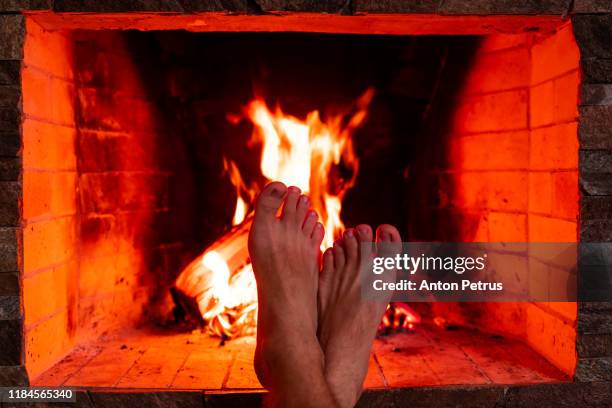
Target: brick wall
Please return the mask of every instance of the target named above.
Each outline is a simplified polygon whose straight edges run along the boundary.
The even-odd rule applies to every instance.
[[[446,180],[440,193],[448,196],[441,205],[464,221],[455,239],[464,241],[487,242],[576,242],[578,211],[578,162],[577,113],[579,83],[578,50],[573,37],[571,25],[567,24],[552,33],[533,35],[528,34],[511,36],[493,35],[485,37],[476,53],[461,90],[456,97],[449,134],[449,149],[442,177]],[[522,338],[532,347],[566,372],[572,374],[576,363],[575,332],[577,308],[576,303],[539,302],[443,306],[436,306],[440,313],[496,331]],[[555,273],[566,273],[551,266],[535,264],[517,266],[517,268],[549,268],[553,282]],[[505,264],[512,265],[522,260],[514,255],[505,255]]]
[[[72,347],[74,340],[76,316],[77,310],[75,300],[78,272],[77,249],[77,165],[74,147],[76,135],[74,116],[74,96],[75,82],[71,59],[71,43],[65,34],[48,34],[35,24],[28,23],[22,72],[23,110],[23,252],[23,287],[25,316],[24,327],[26,363],[30,374],[39,372]]]
[[[167,129],[157,104],[156,87],[143,82],[156,80],[141,62],[147,60],[138,44],[132,44],[121,32],[49,32],[28,18],[22,74],[23,100],[23,286],[25,361],[30,378],[34,378],[68,352],[73,346],[116,330],[135,326],[153,312],[152,304],[171,305],[162,298],[178,270],[185,238],[190,232],[176,229],[177,209],[169,192],[177,177],[173,169],[173,133]]]

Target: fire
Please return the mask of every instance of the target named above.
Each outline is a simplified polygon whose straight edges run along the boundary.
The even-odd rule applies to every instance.
[[[421,318],[408,304],[401,302],[395,302],[388,305],[386,311],[377,331],[381,334],[385,334],[389,332],[394,332],[412,330],[421,322]]]
[[[288,185],[295,185],[310,196],[313,207],[318,213],[326,231],[322,249],[331,246],[344,227],[340,217],[344,195],[353,185],[358,172],[359,163],[353,147],[352,134],[363,122],[367,115],[367,108],[373,96],[373,90],[369,89],[356,102],[349,111],[322,119],[318,111],[311,111],[304,120],[285,114],[279,106],[273,111],[269,109],[263,98],[255,98],[244,108],[244,117],[254,124],[251,142],[262,146],[260,169],[267,182],[280,181]],[[255,280],[246,245],[246,239],[250,223],[253,199],[264,185],[247,187],[235,163],[225,160],[225,169],[238,194],[233,220],[234,228],[208,248],[183,271],[174,285],[184,296],[195,301],[207,332],[227,339],[255,332],[257,300]]]

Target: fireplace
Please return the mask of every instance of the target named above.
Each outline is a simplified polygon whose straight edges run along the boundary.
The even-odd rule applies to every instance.
[[[374,89],[365,120],[351,135],[360,171],[342,199],[341,217],[345,225],[394,223],[407,241],[491,242],[603,242],[611,240],[610,119],[610,13],[606,5],[575,1],[570,19],[567,8],[551,3],[548,9],[446,3],[439,9],[402,5],[380,5],[346,2],[325,10],[249,2],[244,10],[193,9],[125,10],[111,1],[92,6],[57,0],[54,5],[2,13],[0,57],[1,207],[1,248],[2,383],[79,387],[79,398],[91,405],[156,397],[177,403],[205,400],[207,404],[256,401],[261,390],[252,368],[253,336],[221,339],[187,326],[183,319],[190,311],[172,296],[177,277],[191,261],[232,228],[237,196],[226,163],[236,165],[246,186],[261,184],[261,146],[249,142],[254,127],[241,111],[255,96],[300,120],[319,109],[323,121],[354,106],[364,92]],[[410,304],[421,323],[375,341],[362,405],[419,402],[422,406],[467,397],[484,405],[517,404],[538,395],[581,401],[586,394],[596,402],[610,393],[611,332],[609,303],[444,303]]]

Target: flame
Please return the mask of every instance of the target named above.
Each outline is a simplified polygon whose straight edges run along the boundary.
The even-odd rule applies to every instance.
[[[417,324],[421,323],[421,318],[408,304],[401,302],[395,302],[388,305],[378,329],[379,334],[386,334],[391,332],[406,331],[413,330]]]
[[[344,227],[340,217],[344,195],[353,185],[358,172],[358,160],[353,148],[352,135],[355,129],[361,125],[367,116],[367,108],[373,96],[373,89],[368,89],[356,102],[349,112],[334,115],[322,120],[318,111],[311,111],[304,120],[285,114],[279,106],[273,111],[269,109],[263,98],[256,97],[244,108],[244,117],[254,125],[251,142],[262,147],[260,169],[267,182],[277,181],[296,186],[309,195],[314,209],[318,212],[326,231],[321,249],[331,246]],[[248,258],[244,264],[237,263],[235,246],[238,241],[247,255],[244,234],[249,228],[238,228],[249,222],[253,199],[265,183],[247,188],[235,162],[224,160],[225,169],[236,190],[237,200],[232,223],[239,229],[222,238],[221,244],[214,244],[184,270],[177,280],[176,286],[196,299],[207,333],[227,338],[253,333],[256,326],[257,295],[252,266]],[[239,118],[232,116],[232,122],[237,123]]]

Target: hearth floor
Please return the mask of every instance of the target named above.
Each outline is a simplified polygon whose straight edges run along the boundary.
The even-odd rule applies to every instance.
[[[262,389],[251,366],[256,341],[251,336],[227,342],[222,347],[218,340],[199,333],[175,333],[152,330],[129,331],[104,338],[86,346],[77,347],[68,356],[34,380],[33,386],[67,386],[93,388],[148,389],[196,389],[229,391]],[[380,388],[472,384],[522,384],[567,381],[566,377],[535,352],[520,342],[467,329],[446,330],[419,326],[414,332],[391,335],[377,339],[373,347],[369,370],[365,384],[367,388]]]

